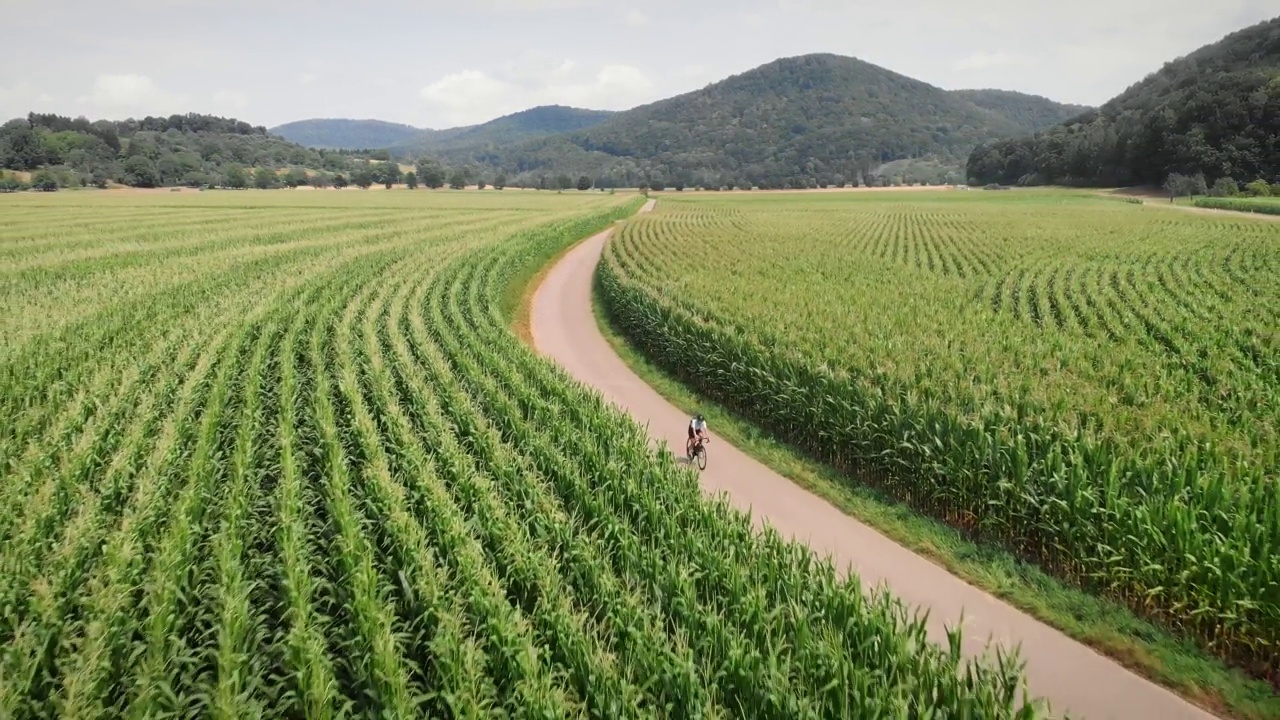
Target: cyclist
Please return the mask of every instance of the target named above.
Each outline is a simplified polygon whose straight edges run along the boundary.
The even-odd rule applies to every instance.
[[[702,414],[700,412],[690,420],[688,427],[687,456],[693,458],[693,448],[696,440],[703,443],[709,439],[708,428],[707,424]]]

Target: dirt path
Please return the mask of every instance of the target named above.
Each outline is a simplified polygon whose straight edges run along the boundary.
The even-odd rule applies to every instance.
[[[1280,216],[1263,213],[1258,213],[1212,208],[1206,208],[1183,204],[1169,203],[1168,196],[1154,191],[1138,192],[1099,191],[1095,194],[1101,197],[1129,197],[1139,199],[1144,207],[1149,207],[1176,210],[1199,214],[1238,217],[1242,217],[1272,222],[1280,222]]]
[[[1276,222],[1280,221],[1280,216],[1261,213],[1256,213],[1241,211],[1199,207],[1192,205],[1185,205],[1144,199],[1142,203],[1144,207],[1152,207],[1169,209],[1200,214],[1236,217],[1241,217],[1265,221]]]
[[[1056,715],[1068,710],[1075,717],[1135,720],[1209,719],[1213,716],[1007,604],[959,580],[939,566],[908,551],[719,439],[709,445],[709,463],[700,480],[708,493],[726,492],[732,504],[775,527],[781,534],[807,543],[820,555],[829,556],[839,568],[853,568],[867,585],[885,584],[908,605],[930,611],[930,634],[936,641],[945,641],[944,624],[957,624],[964,612],[965,652],[980,654],[987,638],[1009,645],[1021,642],[1031,693],[1049,700]],[[534,348],[557,362],[576,379],[597,389],[649,430],[651,438],[683,451],[688,417],[633,374],[601,335],[592,312],[591,294],[594,271],[611,230],[606,230],[571,250],[549,271],[533,297],[531,315]],[[640,212],[651,211],[655,201],[650,201]]]

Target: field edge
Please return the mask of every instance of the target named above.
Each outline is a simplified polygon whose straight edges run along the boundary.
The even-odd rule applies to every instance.
[[[546,255],[531,259],[519,270],[505,290],[501,310],[508,322],[509,328],[522,344],[531,349],[534,347],[532,333],[531,311],[534,295],[552,268],[571,250],[595,235],[633,216],[643,204],[639,198],[632,198],[618,206],[626,210],[621,219],[611,221],[596,228],[584,237],[576,238]]]

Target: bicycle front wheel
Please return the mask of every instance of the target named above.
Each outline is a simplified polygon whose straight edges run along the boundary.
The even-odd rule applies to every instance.
[[[704,445],[696,451],[696,458],[697,464],[700,470],[705,470],[707,465],[707,449]]]

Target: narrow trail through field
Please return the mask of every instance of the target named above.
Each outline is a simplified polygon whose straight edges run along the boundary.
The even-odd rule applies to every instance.
[[[1214,717],[1172,693],[998,599],[961,581],[930,561],[916,555],[719,439],[709,445],[709,465],[701,475],[702,487],[711,494],[725,492],[734,506],[751,512],[758,524],[766,522],[784,536],[808,543],[820,556],[830,556],[838,568],[854,570],[868,587],[883,583],[906,604],[930,612],[930,637],[945,644],[945,625],[964,624],[966,654],[981,654],[988,639],[1008,647],[1021,642],[1031,694],[1049,699],[1056,716],[1068,711],[1073,717],[1172,720]],[[614,352],[596,325],[591,300],[594,271],[611,231],[603,231],[568,252],[547,274],[533,296],[531,312],[532,336],[536,350],[560,364],[573,378],[596,389],[647,428],[651,438],[683,453],[688,417],[635,375]],[[653,210],[653,199],[640,212]]]
[[[1152,194],[1132,194],[1128,195],[1112,192],[1099,192],[1098,195],[1102,197],[1137,197],[1143,206],[1208,215],[1243,217],[1269,222],[1280,222],[1280,215],[1214,208],[1199,207],[1194,205],[1178,204],[1169,202],[1167,196]]]
[[[1170,209],[1186,212],[1208,215],[1243,217],[1270,222],[1280,222],[1280,216],[1242,211],[1174,204],[1154,200],[1144,199],[1142,204],[1145,206]]]

